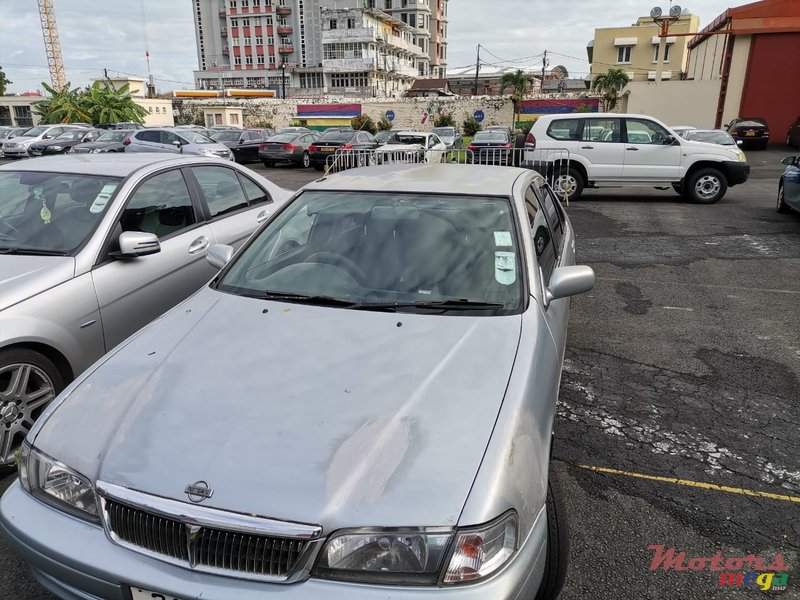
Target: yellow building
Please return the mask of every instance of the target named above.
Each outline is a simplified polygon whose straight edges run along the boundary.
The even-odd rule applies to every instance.
[[[650,17],[640,17],[635,24],[628,27],[596,28],[594,38],[587,46],[588,59],[591,65],[591,79],[613,67],[623,69],[633,81],[656,81],[658,70],[662,80],[681,79],[686,70],[688,54],[687,47],[691,36],[671,36],[665,39],[664,54],[660,65],[659,56],[660,29]],[[670,27],[670,34],[693,33],[699,31],[700,21],[698,16],[690,14],[683,14]]]

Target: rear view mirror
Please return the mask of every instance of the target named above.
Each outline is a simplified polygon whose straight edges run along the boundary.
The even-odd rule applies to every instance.
[[[218,269],[224,268],[231,259],[233,257],[234,251],[233,247],[221,244],[212,244],[207,250],[206,258],[208,263]]]
[[[556,268],[552,271],[549,284],[546,293],[546,301],[548,304],[552,301],[557,299],[576,295],[590,291],[594,287],[595,281],[595,275],[593,270],[587,266],[566,266]]]
[[[796,156],[788,156],[783,159],[782,159],[781,163],[788,166],[793,166],[797,164],[798,162],[798,157]]]
[[[111,254],[117,258],[132,258],[144,256],[160,252],[160,244],[157,236],[153,233],[134,231],[130,231],[121,233],[118,240],[120,250]]]

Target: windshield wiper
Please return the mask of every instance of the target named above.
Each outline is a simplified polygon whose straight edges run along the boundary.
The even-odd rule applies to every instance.
[[[0,247],[0,254],[6,255],[10,254],[17,255],[50,256],[69,256],[69,253],[65,251],[52,250],[32,248],[18,248],[14,247],[8,248],[4,248]]]
[[[263,299],[268,300],[307,304],[322,306],[337,307],[350,307],[357,306],[356,302],[323,295],[307,295],[288,292],[272,292],[268,291],[254,296]]]
[[[355,308],[366,310],[396,310],[408,308],[415,308],[447,311],[450,310],[484,310],[501,309],[506,306],[501,303],[493,303],[489,302],[473,301],[466,299],[448,299],[450,300],[383,303],[358,303]]]

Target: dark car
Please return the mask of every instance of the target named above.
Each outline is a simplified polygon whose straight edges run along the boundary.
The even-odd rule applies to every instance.
[[[223,130],[212,131],[210,135],[211,139],[228,147],[233,153],[235,161],[241,164],[249,162],[257,162],[259,159],[259,148],[266,140],[260,130],[248,129],[243,130],[239,129],[227,129]]]
[[[800,148],[800,116],[798,116],[794,123],[791,125],[789,130],[787,134],[787,139],[786,141],[787,145],[797,147],[795,148]]]
[[[74,129],[65,132],[51,139],[40,141],[30,145],[28,152],[29,156],[38,156],[56,154],[62,154],[71,150],[74,146],[84,142],[91,142],[99,138],[103,132],[98,129]]]
[[[786,168],[780,179],[779,184],[777,207],[778,212],[784,213],[793,210],[800,213],[800,156],[788,156],[782,160],[782,164],[786,165]]]
[[[259,146],[258,156],[265,167],[272,167],[278,162],[291,162],[307,168],[311,166],[311,160],[309,154],[309,147],[320,137],[319,133],[312,132],[306,133],[289,133],[275,134]]]
[[[769,142],[770,132],[767,124],[765,120],[761,118],[738,118],[733,120],[725,126],[727,131],[740,146],[748,146],[755,147],[762,150],[766,149]]]
[[[396,131],[390,130],[383,130],[376,133],[374,137],[379,146],[389,143],[391,139],[396,135]]]
[[[80,143],[72,147],[70,152],[76,154],[119,152],[124,152],[125,148],[124,142],[127,138],[135,130],[118,130],[114,129],[105,131],[95,140],[91,142]]]
[[[373,135],[364,131],[335,129],[324,132],[316,142],[309,147],[309,154],[311,162],[315,169],[320,170],[324,169],[329,158],[333,161],[336,154],[345,154],[346,166],[367,166],[368,160],[363,151],[375,150],[379,146]],[[346,155],[346,151],[353,151],[353,161]],[[357,154],[360,150],[362,154]]]
[[[468,146],[467,161],[476,164],[491,164],[508,166],[512,164],[513,158],[513,143],[507,132],[501,129],[494,129],[477,132]]]

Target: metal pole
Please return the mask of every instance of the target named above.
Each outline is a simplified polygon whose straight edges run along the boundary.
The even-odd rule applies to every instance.
[[[541,87],[540,92],[543,93],[544,91],[545,72],[547,64],[547,50],[544,51],[542,66]]]
[[[285,73],[286,61],[285,56],[282,60],[281,66],[282,76],[282,98],[285,99],[286,97],[286,88]]]
[[[482,45],[478,44],[477,49],[477,54],[476,65],[474,85],[473,93],[474,97],[478,95],[478,81],[480,65],[480,51]]]

